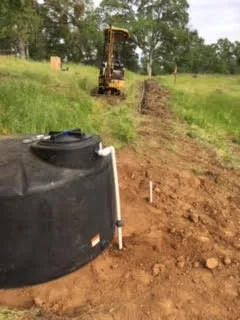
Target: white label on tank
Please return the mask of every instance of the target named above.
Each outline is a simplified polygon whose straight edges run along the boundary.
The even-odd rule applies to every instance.
[[[92,247],[94,247],[98,244],[100,243],[100,234],[97,234],[96,236],[91,239],[91,243]]]

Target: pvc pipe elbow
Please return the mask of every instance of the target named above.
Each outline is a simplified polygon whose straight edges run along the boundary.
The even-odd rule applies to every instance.
[[[110,147],[102,148],[104,149],[99,149],[97,152],[98,155],[101,156],[105,157],[109,155],[114,153],[115,151],[115,150],[111,145]]]

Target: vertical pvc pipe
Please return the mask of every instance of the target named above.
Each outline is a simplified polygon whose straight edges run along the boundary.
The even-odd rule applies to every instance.
[[[121,215],[120,196],[119,183],[118,176],[116,160],[116,154],[115,149],[113,146],[102,149],[100,146],[100,148],[97,152],[99,156],[107,156],[111,154],[112,158],[112,163],[114,180],[115,192],[116,212],[116,223],[117,227],[118,237],[119,250],[122,250],[123,246],[122,233],[122,224]]]
[[[153,201],[153,183],[154,182],[150,181],[149,186],[149,201],[152,205]]]
[[[116,160],[116,155],[115,148],[110,146],[112,158],[112,162],[114,177],[115,191],[116,209],[116,213],[117,223],[119,223],[121,224],[121,215],[120,198],[119,183],[118,176]],[[117,225],[118,237],[119,246],[119,250],[122,250],[123,246],[122,235],[122,226],[120,225]]]

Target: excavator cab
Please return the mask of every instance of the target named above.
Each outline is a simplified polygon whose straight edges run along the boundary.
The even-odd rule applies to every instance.
[[[123,94],[124,88],[125,70],[123,65],[121,62],[121,58],[119,52],[119,43],[123,42],[129,38],[129,34],[128,30],[111,26],[104,30],[104,40],[105,38],[104,46],[104,50],[102,64],[100,68],[99,83],[98,90],[99,94],[103,94],[108,93],[118,95]]]

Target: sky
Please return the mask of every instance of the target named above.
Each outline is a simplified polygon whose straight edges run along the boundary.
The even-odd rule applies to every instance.
[[[231,41],[240,41],[240,0],[188,0],[190,7],[189,14],[190,12],[190,25],[192,29],[197,29],[201,37],[205,39],[207,44],[214,43],[220,38],[227,38]],[[94,0],[96,6],[99,4],[100,0]]]
[[[220,38],[227,38],[231,41],[240,41],[240,0],[189,0],[190,10],[190,26],[198,30],[200,36],[206,40],[206,43],[212,43],[216,42]]]

